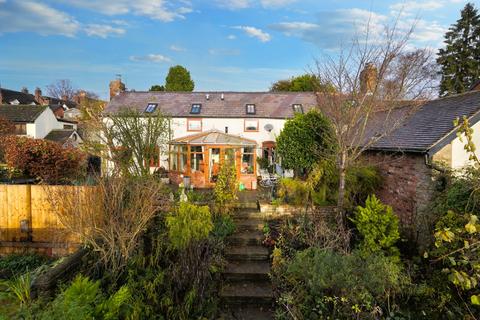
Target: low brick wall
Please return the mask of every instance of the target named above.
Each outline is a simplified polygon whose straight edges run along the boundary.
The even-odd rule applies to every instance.
[[[260,212],[267,218],[278,218],[286,216],[292,216],[308,212],[305,206],[280,205],[273,205],[269,203],[264,203],[260,202],[259,205]],[[316,207],[315,209],[317,213],[333,214],[335,211],[335,206],[323,206],[321,207]]]

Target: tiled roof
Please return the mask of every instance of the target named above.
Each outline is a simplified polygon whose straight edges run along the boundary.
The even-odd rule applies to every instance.
[[[424,152],[428,151],[432,148],[439,142],[444,139],[456,129],[452,123],[457,117],[461,118],[464,116],[471,117],[480,112],[480,91],[470,91],[470,92],[438,99],[426,102],[412,115],[405,119],[403,124],[385,137],[381,139],[370,148],[376,150],[390,150],[409,151]],[[450,136],[453,139],[455,135]]]
[[[171,117],[207,117],[230,118],[246,117],[257,118],[289,118],[294,116],[292,104],[302,104],[304,111],[306,112],[317,104],[315,93],[300,92],[284,93],[256,92],[123,92],[113,98],[107,105],[105,113],[115,113],[125,108],[134,108],[139,111],[143,112],[149,103],[158,103],[157,110]],[[202,104],[200,114],[190,114],[191,106],[198,103]],[[255,104],[256,114],[246,114],[246,104]],[[224,100],[220,99],[223,93]]]
[[[175,139],[170,142],[172,144],[180,144],[203,145],[207,145],[211,144],[220,145],[251,146],[256,146],[257,143],[255,141],[238,136],[230,134],[225,133],[217,130],[210,130],[201,133]]]
[[[8,104],[15,100],[19,101],[19,104],[25,104],[23,105],[32,104],[38,104],[35,99],[34,95],[28,93],[24,93],[24,92],[0,88],[3,103]],[[0,101],[1,105],[2,101]]]
[[[72,135],[75,131],[76,130],[70,129],[58,129],[50,131],[44,139],[60,143],[62,144],[66,142]]]
[[[34,122],[40,115],[48,106],[31,105],[0,105],[0,117],[4,118],[13,122]]]

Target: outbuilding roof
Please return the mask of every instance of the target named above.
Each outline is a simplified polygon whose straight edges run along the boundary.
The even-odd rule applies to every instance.
[[[403,124],[381,139],[368,149],[375,150],[403,151],[420,152],[435,152],[445,145],[451,142],[456,136],[456,128],[452,122],[457,118],[461,118],[465,116],[474,122],[480,120],[480,91],[470,91],[465,93],[433,100],[423,103],[418,110],[404,120]]]
[[[316,96],[313,92],[196,92],[133,92],[123,92],[113,98],[107,105],[105,111],[107,113],[116,113],[126,108],[133,108],[143,113],[149,104],[157,104],[156,109],[166,115],[173,117],[240,118],[250,117],[253,118],[290,118],[294,116],[293,105],[296,104],[302,105],[304,112],[317,105]],[[251,114],[247,114],[246,109],[247,104],[251,104],[255,105],[255,112]],[[193,104],[201,104],[200,113],[191,113]]]
[[[0,117],[4,118],[13,122],[25,122],[27,123],[34,122],[40,115],[49,106],[31,105],[0,105]]]
[[[56,129],[51,131],[50,131],[44,139],[56,142],[62,144],[63,144],[69,140],[76,131],[72,129]]]

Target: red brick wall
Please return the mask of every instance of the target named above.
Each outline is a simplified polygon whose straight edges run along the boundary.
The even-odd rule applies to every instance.
[[[431,198],[433,190],[432,170],[425,163],[424,155],[420,154],[394,154],[369,153],[364,156],[365,160],[369,163],[378,167],[384,180],[382,188],[377,192],[377,196],[385,203],[393,207],[395,213],[399,216],[402,228],[416,233],[411,235],[417,239],[422,236],[419,233],[423,231],[426,222],[422,217],[429,212],[425,210]]]

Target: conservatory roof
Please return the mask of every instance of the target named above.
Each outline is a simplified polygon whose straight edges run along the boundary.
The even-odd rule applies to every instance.
[[[258,144],[253,140],[248,139],[238,136],[224,133],[218,130],[210,130],[208,131],[175,139],[169,142],[174,145],[182,144],[199,145],[221,145],[244,146],[255,146]]]

